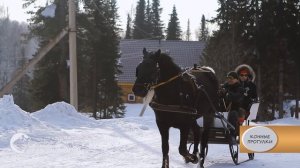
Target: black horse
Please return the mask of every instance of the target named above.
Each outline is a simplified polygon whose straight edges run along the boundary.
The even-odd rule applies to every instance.
[[[171,57],[159,50],[156,52],[147,52],[144,47],[143,54],[144,54],[143,61],[136,67],[136,80],[132,90],[136,96],[145,97],[150,88],[155,89],[155,95],[151,106],[154,110],[156,118],[156,122],[161,135],[163,159],[162,168],[169,168],[169,156],[168,158],[169,146],[168,142],[169,136],[169,131],[170,127],[178,128],[180,131],[180,141],[179,152],[184,158],[187,163],[190,162],[197,163],[198,159],[197,155],[200,137],[200,128],[197,124],[196,119],[203,116],[204,126],[201,138],[200,161],[200,166],[203,167],[205,152],[205,148],[208,142],[208,132],[213,120],[214,112],[212,106],[218,104],[218,97],[217,93],[218,87],[218,82],[215,76],[211,71],[207,70],[201,72],[190,76],[192,70],[184,71],[174,63]],[[189,130],[193,130],[194,136],[194,147],[193,154],[190,154],[187,149],[187,142]]]

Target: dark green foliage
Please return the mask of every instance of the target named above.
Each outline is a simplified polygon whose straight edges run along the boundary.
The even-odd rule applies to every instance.
[[[191,34],[190,27],[190,22],[188,18],[187,26],[186,37],[186,41],[190,41]]]
[[[126,30],[125,39],[131,39],[132,37],[132,29],[131,24],[132,20],[129,14],[127,16],[127,21]]]
[[[162,12],[162,8],[160,8],[160,0],[153,0],[152,4],[152,8],[151,12],[152,16],[152,34],[154,38],[158,38],[159,39],[163,38],[163,24],[160,18]]]
[[[136,8],[136,12],[133,29],[133,38],[136,39],[162,39],[163,37],[163,24],[161,20],[160,21],[160,17],[162,10],[162,8],[160,8],[160,1],[158,0],[153,0],[151,5],[150,0],[147,0],[147,4],[146,5],[145,0],[139,0]]]
[[[198,38],[199,41],[207,41],[207,40],[209,36],[208,31],[208,27],[206,26],[206,22],[205,17],[203,14],[201,20],[200,32]]]
[[[30,85],[30,77],[28,75],[24,75],[21,80],[20,79],[14,87],[13,92],[14,103],[16,104],[24,110],[27,111],[32,111],[31,105],[32,106],[30,94],[30,89],[29,91]]]
[[[117,11],[116,0],[83,0],[82,2],[84,10],[80,12],[77,8],[77,45],[78,79],[79,110],[88,111],[92,111],[95,118],[106,118],[123,117],[125,108],[121,99],[121,90],[118,85],[116,77],[120,72],[118,64],[119,54],[119,29],[117,23],[118,18]],[[35,108],[40,108],[50,103],[58,101],[69,101],[69,70],[66,62],[68,58],[68,38],[66,37],[57,45],[39,62],[34,71],[34,78],[32,81],[32,92],[35,104]],[[42,9],[38,10],[31,19],[31,32],[42,39],[41,47],[47,43],[50,37],[54,36],[63,28],[67,25],[66,19],[67,17],[67,0],[57,0],[53,2],[57,5],[56,14],[54,18],[46,18],[40,15]]]
[[[32,106],[32,110],[37,110],[44,107],[48,104],[53,103],[59,101],[68,101],[69,97],[68,80],[68,69],[66,61],[68,56],[68,45],[67,38],[64,38],[36,65],[34,70],[31,88],[31,95],[33,103]],[[67,8],[67,1],[61,1],[57,0],[53,2],[57,7],[55,13],[55,17],[51,18],[45,17],[41,14],[44,8],[39,8],[30,20],[31,22],[30,26],[31,34],[40,38],[40,46],[43,46],[48,43],[50,39],[57,35],[61,30],[67,26],[66,18],[68,9]]]
[[[181,33],[182,33],[178,17],[177,16],[176,8],[175,5],[174,5],[172,13],[170,16],[170,21],[169,19],[168,27],[166,31],[167,35],[166,36],[166,40],[181,40]]]
[[[89,18],[88,26],[84,27],[87,29],[86,35],[88,40],[85,41],[89,47],[89,61],[90,66],[88,71],[90,72],[90,76],[89,80],[91,81],[88,86],[90,89],[88,91],[92,97],[91,102],[95,118],[105,118],[122,117],[124,114],[124,108],[123,103],[121,99],[121,90],[117,84],[116,75],[120,73],[118,64],[117,62],[120,57],[118,53],[119,40],[120,38],[118,34],[120,29],[117,26],[118,14],[117,16],[116,0],[104,1],[96,1],[92,4],[85,2],[86,13],[86,17]],[[101,115],[96,115],[98,111]]]
[[[150,38],[153,36],[150,34],[148,34],[147,29],[148,28],[146,22],[145,10],[146,6],[145,0],[139,0],[136,7],[136,11],[133,29],[133,38],[136,39],[141,39]]]
[[[215,68],[217,73],[220,78],[227,72],[234,69],[238,64],[245,63],[251,65],[258,75],[257,82],[262,105],[266,109],[259,110],[266,113],[262,115],[268,116],[268,105],[274,111],[276,107],[280,112],[281,118],[283,114],[282,107],[282,101],[285,99],[295,98],[296,94],[295,90],[300,90],[295,79],[299,78],[299,57],[300,53],[299,48],[299,39],[300,33],[299,24],[300,0],[274,1],[252,0],[251,1],[243,0],[233,0],[231,1],[219,0],[220,5],[217,17],[212,21],[218,24],[219,30],[215,32],[208,42],[208,44],[205,50],[203,59],[204,63]]]
[[[152,25],[153,17],[153,16],[151,12],[151,5],[149,0],[147,0],[146,8],[145,13],[145,25],[144,32],[152,36],[153,24]]]

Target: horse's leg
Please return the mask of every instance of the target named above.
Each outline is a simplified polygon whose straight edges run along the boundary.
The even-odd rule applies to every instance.
[[[203,168],[204,163],[206,155],[206,152],[208,144],[209,132],[211,125],[213,121],[213,116],[211,115],[207,114],[203,116],[203,131],[201,136],[201,140],[200,155],[200,168]]]
[[[162,149],[163,157],[162,164],[162,168],[169,168],[169,158],[168,154],[169,150],[169,142],[168,144],[169,138],[169,128],[171,127],[164,125],[166,124],[161,123],[157,121],[157,125],[160,133],[161,135]]]
[[[194,145],[193,154],[196,155],[197,155],[198,151],[198,147],[200,142],[200,129],[199,124],[198,126],[196,119],[192,125],[192,129],[194,141]]]
[[[186,163],[187,163],[191,162],[196,164],[198,160],[197,156],[195,156],[189,153],[187,149],[187,144],[188,134],[191,127],[183,127],[181,128],[180,129],[180,139],[179,152],[184,158]]]
[[[179,153],[183,156],[187,155],[188,151],[187,150],[187,142],[189,130],[189,127],[183,127],[179,128],[180,130],[180,142],[179,149]]]
[[[191,127],[193,134],[194,147],[192,155],[193,155],[193,162],[195,165],[198,161],[198,154],[199,150],[198,146],[199,148],[200,138],[200,129],[199,125],[198,125],[196,120],[192,123],[192,127]]]

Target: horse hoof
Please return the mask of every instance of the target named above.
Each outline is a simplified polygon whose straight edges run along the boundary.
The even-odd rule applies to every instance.
[[[204,168],[204,157],[200,157],[200,162],[199,166],[200,168]]]
[[[195,164],[197,164],[199,160],[197,156],[197,154],[191,154],[193,155],[193,159],[192,163]]]
[[[185,163],[189,163],[190,162],[194,164],[197,164],[198,162],[198,158],[196,154],[188,154],[190,153],[186,154],[187,155],[183,156],[185,161]]]

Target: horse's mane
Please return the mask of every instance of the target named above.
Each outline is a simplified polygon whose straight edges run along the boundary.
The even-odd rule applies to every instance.
[[[159,64],[171,70],[172,69],[174,68],[178,73],[179,71],[180,73],[181,69],[178,65],[174,63],[173,59],[169,55],[165,53],[161,53],[159,58],[158,60]]]

